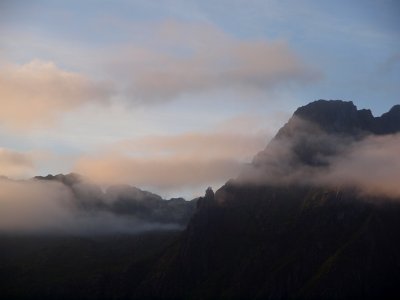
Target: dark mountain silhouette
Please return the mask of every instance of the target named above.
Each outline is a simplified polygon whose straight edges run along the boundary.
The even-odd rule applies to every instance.
[[[352,102],[319,100],[298,109],[264,150],[260,152],[238,178],[230,180],[214,193],[210,187],[202,198],[188,204],[182,199],[163,200],[157,195],[128,186],[114,186],[103,192],[95,187],[85,188],[86,183],[75,174],[41,177],[36,180],[56,180],[70,187],[77,199],[77,208],[85,210],[105,210],[122,215],[135,215],[159,221],[163,220],[158,211],[170,221],[188,223],[184,231],[155,232],[132,236],[82,237],[70,237],[58,239],[1,237],[4,260],[0,264],[1,288],[5,297],[52,299],[56,298],[77,299],[339,299],[398,299],[400,295],[400,199],[379,195],[360,194],[360,187],[311,182],[308,177],[316,177],[329,171],[336,158],[344,156],[354,145],[372,136],[385,136],[400,132],[400,106],[394,106],[389,112],[375,118],[369,110],[358,110]]]
[[[69,192],[68,202],[63,202],[61,208],[65,209],[72,222],[80,222],[76,230],[52,231],[45,230],[36,232],[0,231],[0,294],[2,299],[123,299],[130,298],[131,291],[141,282],[165,248],[175,241],[190,219],[196,207],[196,199],[189,201],[179,198],[165,200],[155,194],[128,185],[110,186],[103,192],[101,188],[78,174],[38,176],[28,181],[12,181],[20,184],[23,189],[25,183],[40,183],[42,187],[50,187],[45,184],[59,184]],[[96,228],[104,217],[106,222],[101,228]],[[94,226],[95,231],[86,229],[89,225]],[[114,224],[122,220],[124,221],[119,227]],[[117,227],[111,230],[108,226]]]
[[[266,169],[265,173],[255,173],[281,178],[301,168],[322,169],[330,167],[327,158],[341,154],[347,145],[371,135],[389,134],[400,131],[400,111],[397,105],[387,113],[375,119],[369,110],[358,110],[351,102],[319,100],[298,109],[265,150],[257,154],[249,170],[236,179],[229,181],[214,194],[209,191],[198,202],[198,208],[180,240],[168,248],[153,270],[136,292],[139,297],[211,299],[220,298],[261,299],[397,299],[400,295],[400,199],[361,195],[354,187],[338,188],[311,185],[299,182],[291,182],[276,185],[274,181],[259,181],[254,184],[244,180],[255,170]],[[289,147],[289,151],[282,151],[284,146]]]
[[[349,102],[338,100],[319,100],[299,108],[295,111],[294,116],[313,123],[328,133],[335,133],[355,135],[361,132],[365,132],[377,134],[390,134],[400,131],[400,105],[396,105],[391,108],[389,112],[385,113],[379,117],[374,117],[369,109],[364,109],[358,110],[356,106],[350,100]],[[287,125],[282,128],[281,131],[285,131],[287,126],[293,121],[293,117]]]

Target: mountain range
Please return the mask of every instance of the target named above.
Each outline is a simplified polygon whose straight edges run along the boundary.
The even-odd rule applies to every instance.
[[[179,199],[165,200],[154,194],[129,186],[114,186],[103,192],[99,187],[87,183],[75,174],[38,177],[32,180],[42,182],[55,181],[67,187],[72,193],[76,209],[90,212],[98,211],[135,218],[150,223],[180,225],[160,231],[162,226],[131,235],[122,234],[103,237],[83,236],[45,237],[25,236],[19,237],[1,236],[3,247],[0,264],[1,288],[7,298],[42,299],[65,298],[90,299],[265,299],[398,299],[400,295],[400,196],[385,179],[380,181],[380,164],[375,161],[370,175],[358,167],[378,156],[372,150],[386,147],[387,140],[396,151],[397,134],[400,130],[400,104],[378,118],[368,110],[360,110],[351,102],[336,100],[318,100],[298,109],[272,140],[235,179],[231,179],[215,193],[209,188],[203,197],[190,201]],[[367,174],[371,181],[360,180]],[[390,178],[395,184],[400,178]],[[368,189],[379,185],[383,189]]]

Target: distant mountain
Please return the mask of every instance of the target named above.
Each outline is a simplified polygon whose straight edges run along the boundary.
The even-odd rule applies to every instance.
[[[188,202],[182,198],[176,198],[165,200],[155,194],[127,185],[110,186],[105,191],[78,174],[38,176],[28,181],[11,180],[3,177],[5,186],[11,184],[22,189],[37,191],[32,186],[44,191],[40,195],[50,198],[43,201],[33,194],[31,199],[26,191],[22,194],[27,198],[31,210],[37,200],[39,214],[35,215],[43,219],[45,227],[34,230],[22,231],[4,228],[4,221],[0,230],[0,298],[5,299],[129,299],[132,293],[150,271],[165,249],[175,242],[189,221],[196,208],[196,199]],[[18,222],[33,226],[41,220],[32,219],[19,219]],[[49,216],[47,206],[55,213],[55,217]]]
[[[53,181],[61,183],[68,188],[73,196],[72,200],[76,209],[88,212],[107,212],[117,215],[129,217],[130,216],[146,222],[165,224],[174,224],[185,227],[194,212],[196,205],[196,198],[192,201],[187,201],[182,198],[174,198],[167,200],[156,194],[128,185],[114,185],[110,186],[103,192],[100,187],[90,182],[79,174],[71,173],[64,175],[64,174],[41,176],[34,177],[33,180],[46,181]]]
[[[139,297],[186,299],[217,299],[221,298],[262,299],[398,299],[400,295],[400,199],[364,195],[355,188],[309,184],[305,181],[285,181],[293,173],[306,169],[305,176],[316,170],[328,171],[333,157],[344,155],[350,145],[372,135],[384,135],[400,132],[400,111],[398,105],[380,117],[373,117],[369,110],[358,110],[352,102],[318,100],[298,109],[267,147],[257,155],[249,168],[239,178],[229,181],[214,194],[210,189],[198,202],[198,208],[181,238],[166,250],[164,254],[135,293]],[[256,182],[251,181],[254,176],[263,177]]]

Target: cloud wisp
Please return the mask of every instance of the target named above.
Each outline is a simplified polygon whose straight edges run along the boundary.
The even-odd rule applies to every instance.
[[[35,167],[35,161],[33,156],[29,153],[20,152],[0,147],[0,169],[1,171],[0,176],[3,176],[15,178],[27,176],[32,175],[34,171]]]
[[[1,124],[12,129],[27,130],[31,129],[37,126],[46,127],[53,126],[55,121],[59,118],[62,113],[70,111],[90,102],[106,102],[112,92],[109,86],[95,82],[79,74],[65,71],[57,67],[54,63],[34,60],[26,64],[21,65],[9,64],[3,65],[0,71],[0,101],[2,108],[0,112]]]
[[[150,103],[169,101],[185,94],[198,93],[221,89],[247,90],[271,90],[283,84],[288,85],[295,83],[305,84],[320,79],[321,74],[304,62],[289,46],[285,41],[281,40],[268,41],[263,39],[255,40],[247,40],[235,38],[214,25],[199,23],[187,23],[170,20],[150,27],[145,33],[150,37],[144,38],[145,43],[122,47],[118,50],[119,54],[109,64],[110,71],[119,75],[120,79],[125,82],[125,89],[132,101]]]
[[[83,174],[96,181],[104,183],[128,183],[140,186],[162,189],[167,189],[194,187],[211,185],[217,182],[223,183],[226,179],[237,175],[245,161],[250,161],[251,156],[259,149],[265,146],[266,139],[261,133],[253,134],[236,134],[224,132],[206,133],[193,132],[171,136],[152,136],[134,140],[123,141],[112,146],[108,151],[94,155],[83,157],[79,159],[75,167],[76,172]]]

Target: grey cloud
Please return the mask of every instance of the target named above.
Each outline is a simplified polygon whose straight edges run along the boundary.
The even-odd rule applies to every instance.
[[[190,216],[190,212],[193,207],[190,203],[182,199],[166,201],[155,195],[141,191],[132,187],[115,187],[112,194],[102,192],[99,187],[86,183],[79,183],[69,180],[76,175],[60,176],[50,179],[18,181],[4,179],[0,179],[0,233],[49,234],[98,235],[121,233],[128,234],[133,234],[145,231],[158,230],[181,230]]]

